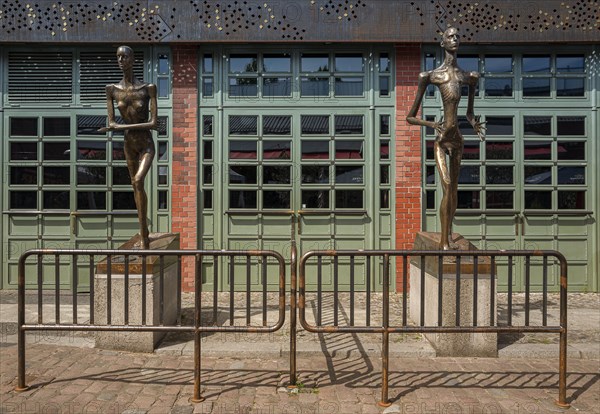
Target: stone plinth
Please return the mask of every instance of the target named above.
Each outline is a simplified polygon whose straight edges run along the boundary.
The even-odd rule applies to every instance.
[[[420,325],[421,292],[424,288],[425,302],[424,326],[437,326],[438,322],[439,259],[435,256],[427,257],[425,261],[425,287],[421,287],[421,257],[412,255],[410,269],[410,317],[415,324]],[[493,357],[497,357],[497,333],[432,333],[425,335],[435,349],[438,356]],[[457,266],[455,257],[448,257],[443,260],[442,271],[442,326],[456,326],[456,270]],[[460,326],[473,326],[473,297],[475,264],[472,257],[461,257],[460,270]],[[491,286],[491,261],[489,257],[479,257],[477,265],[478,278],[477,289],[477,326],[490,326]],[[415,238],[414,250],[439,250],[440,233],[419,232]],[[451,240],[458,245],[459,250],[474,251],[476,247],[458,234],[454,233]],[[493,296],[497,295],[494,289]]]
[[[155,347],[165,334],[160,332],[114,332],[97,332],[95,344],[97,348],[120,350],[135,352],[153,352]],[[158,256],[148,256],[146,262],[146,325],[159,325],[160,295],[160,260]],[[124,314],[125,292],[124,288],[125,278],[125,270],[124,257],[113,257],[111,265],[111,325],[121,325],[125,323]],[[181,289],[177,284],[177,256],[165,256],[164,261],[164,292],[163,325],[174,324],[177,318],[177,289]],[[142,257],[131,255],[129,259],[129,325],[142,325]],[[95,294],[94,303],[95,323],[99,325],[107,325],[107,276],[108,264],[105,258],[97,264],[94,279]],[[167,233],[150,233],[151,244],[150,250],[179,250],[179,234]],[[139,233],[121,246],[119,250],[136,249],[140,238]]]

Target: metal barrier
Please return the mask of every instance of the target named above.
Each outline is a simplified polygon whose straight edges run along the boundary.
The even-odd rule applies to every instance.
[[[75,331],[190,332],[194,334],[194,388],[192,402],[200,402],[204,400],[200,393],[201,371],[201,334],[207,332],[263,333],[275,332],[283,326],[285,319],[285,260],[279,253],[272,251],[180,250],[64,250],[36,249],[25,252],[20,258],[18,266],[18,376],[17,391],[24,391],[28,389],[25,379],[25,332],[30,331]],[[98,262],[94,260],[100,256],[106,257],[107,292],[111,292],[111,284],[113,277],[113,264],[118,262],[123,264],[124,274],[124,325],[113,325],[111,319],[111,295],[107,294],[107,325],[96,323],[94,312],[94,284],[92,279]],[[146,323],[146,295],[147,261],[150,256],[157,256],[160,264],[159,275],[159,326]],[[194,326],[181,324],[181,301],[182,263],[184,257],[194,257]],[[163,324],[165,258],[176,257],[177,287],[177,322],[173,325]],[[73,324],[62,324],[60,317],[60,275],[61,257],[71,257],[73,276],[72,290]],[[129,289],[130,263],[132,257],[139,257],[141,262],[141,271],[142,307],[141,324],[129,324]],[[89,261],[85,262],[90,272],[90,319],[88,324],[79,324],[77,311],[78,263],[81,256],[89,256]],[[42,280],[43,276],[43,258],[49,256],[54,258],[55,302],[55,324],[44,323],[43,312]],[[27,258],[37,257],[37,311],[38,319],[36,324],[25,323],[25,269]],[[218,302],[217,297],[219,257],[229,257],[229,326],[218,326],[217,321]],[[261,258],[262,302],[262,325],[251,324],[250,309],[251,261],[253,257]],[[243,291],[246,295],[245,308],[246,312],[245,325],[234,325],[235,259],[240,257],[245,258],[246,276],[246,285]],[[203,308],[202,299],[203,259],[212,256],[214,294],[212,306],[212,320],[207,323],[202,323],[201,312]],[[275,324],[267,325],[267,285],[266,281],[269,259],[273,260],[271,266],[277,266],[278,276],[278,319]]]
[[[389,334],[394,333],[554,333],[560,334],[559,357],[559,394],[557,405],[564,407],[570,406],[566,400],[567,302],[567,263],[563,255],[555,251],[415,251],[404,250],[336,251],[309,251],[301,257],[299,267],[299,318],[301,326],[309,332],[318,333],[382,333],[382,377],[381,406],[389,406],[388,392],[389,380]],[[438,291],[438,320],[436,326],[425,326],[424,320],[425,306],[424,286],[425,276],[425,258],[434,256],[438,258],[439,277],[443,271],[443,258],[448,257],[456,257],[456,310],[460,309],[461,271],[461,260],[466,257],[472,258],[474,266],[473,279],[473,319],[470,326],[461,325],[460,312],[456,312],[455,326],[442,326],[442,289],[443,277],[439,278]],[[495,286],[496,258],[506,257],[508,261],[508,316],[506,325],[498,325],[495,316],[495,305],[490,306],[490,324],[486,326],[478,326],[477,294],[478,272],[478,261],[484,256],[491,257],[490,298],[495,301]],[[420,264],[421,293],[419,326],[409,325],[407,316],[408,258],[421,258]],[[557,259],[560,266],[560,323],[557,327],[548,325],[547,310],[548,276],[548,261],[550,257]],[[390,261],[391,257],[401,258],[403,289],[402,317],[400,323],[396,325],[390,324]],[[513,264],[516,257],[525,257],[525,324],[515,325],[512,317],[513,305]],[[542,322],[540,326],[531,325],[530,317],[531,257],[542,257],[542,289],[543,293]],[[372,263],[375,258],[381,258],[383,271],[382,292],[382,307],[381,323],[377,325],[371,323],[371,296],[368,290],[372,284]],[[361,325],[356,322],[354,298],[355,294],[355,261],[357,257],[365,257],[364,274],[367,291],[365,323]],[[328,325],[323,324],[323,257],[333,258],[333,323]],[[348,323],[340,326],[338,315],[340,298],[339,279],[339,261],[341,257],[349,257],[349,292],[349,301],[350,313]],[[306,298],[307,262],[313,258],[317,258],[316,273],[316,312],[314,326],[306,320]]]

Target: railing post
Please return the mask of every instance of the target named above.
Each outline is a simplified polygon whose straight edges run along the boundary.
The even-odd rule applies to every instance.
[[[566,382],[567,372],[567,263],[565,257],[559,257],[560,267],[560,321],[561,329],[560,334],[559,357],[559,397],[557,403],[558,406],[562,408],[569,408],[570,404],[566,398],[566,390],[567,386]]]
[[[295,241],[291,240],[291,270],[290,293],[290,372],[289,387],[296,387],[297,378],[296,351],[297,311],[297,249]]]
[[[195,258],[195,279],[194,283],[195,293],[195,319],[194,342],[194,384],[193,395],[190,399],[190,402],[195,403],[203,402],[205,398],[201,396],[201,329],[201,304],[202,282],[202,255],[198,254]]]
[[[14,391],[21,392],[28,390],[29,388],[25,381],[25,332],[23,328],[25,321],[25,260],[27,256],[22,255],[20,258],[18,265],[18,346],[18,350],[17,385]],[[41,291],[41,283],[38,287],[38,291]]]
[[[390,274],[389,267],[390,261],[389,254],[384,254],[383,273],[383,321],[382,325],[384,329],[382,336],[382,383],[381,400],[377,404],[382,407],[387,407],[391,405],[388,398],[389,376],[389,294],[389,278]]]

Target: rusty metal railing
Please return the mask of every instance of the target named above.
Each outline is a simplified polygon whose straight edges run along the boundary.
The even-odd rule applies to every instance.
[[[286,284],[285,260],[279,253],[267,250],[244,251],[228,250],[65,250],[36,249],[25,252],[20,258],[18,265],[18,374],[16,390],[23,391],[29,388],[25,380],[25,332],[30,331],[103,331],[126,332],[191,332],[194,337],[194,390],[191,402],[200,402],[204,400],[201,394],[201,335],[208,332],[271,333],[280,329],[285,322],[286,302],[285,294]],[[99,317],[94,314],[94,302],[96,294],[94,287],[94,278],[101,256],[104,261],[104,268],[106,272],[106,293],[112,292],[112,283],[115,279],[114,265],[120,264],[123,274],[123,323],[114,324],[112,294],[106,294],[106,325],[98,322]],[[183,260],[187,258],[194,260],[194,324],[184,325],[181,320],[182,300],[181,292]],[[37,258],[37,323],[26,323],[25,318],[25,279],[26,261],[31,258]],[[72,323],[61,323],[61,291],[60,286],[61,258],[69,257],[72,265],[72,294],[73,318]],[[227,258],[229,263],[229,325],[217,323],[218,301],[217,296],[219,258]],[[54,323],[44,323],[43,304],[43,261],[48,258],[54,262],[55,306]],[[147,320],[146,286],[148,275],[148,261],[158,258],[158,285],[159,307],[158,323]],[[78,322],[78,268],[81,263],[90,269],[90,314],[88,322]],[[251,266],[253,258],[260,264],[260,279],[263,285],[262,294],[262,321],[254,324],[251,319]],[[165,266],[176,266],[176,323],[168,323],[164,320],[165,294]],[[245,268],[245,285],[241,293],[246,295],[245,306],[245,324],[234,325],[235,314],[234,297],[236,290],[235,260],[240,258]],[[136,319],[142,323],[131,323],[129,304],[129,282],[134,262],[138,263],[136,272],[141,272],[141,314]],[[212,303],[208,308],[212,315],[211,321],[203,321],[201,316],[202,310],[207,308],[202,301],[203,264],[206,258],[212,258],[214,290]],[[278,276],[277,313],[278,320],[269,324],[267,318],[267,270],[275,266]]]
[[[381,406],[389,406],[388,390],[389,384],[389,334],[396,333],[560,333],[559,356],[559,394],[557,404],[563,407],[570,406],[566,400],[567,302],[567,263],[563,255],[555,251],[418,251],[400,250],[332,251],[311,251],[304,254],[299,261],[299,321],[303,328],[312,333],[363,333],[382,334],[382,371]],[[508,298],[506,323],[499,323],[496,318],[495,293],[496,263],[499,258],[508,258]],[[548,271],[550,258],[558,260],[560,273],[560,319],[558,325],[548,325]],[[456,287],[455,302],[455,320],[450,324],[442,321],[444,275],[447,267],[443,259],[452,257]],[[518,257],[524,257],[525,282],[524,324],[518,324],[513,318],[513,283],[515,279],[513,265]],[[541,257],[542,316],[540,325],[533,325],[530,316],[531,269],[533,257]],[[390,259],[394,257],[401,268],[402,287],[402,314],[397,323],[390,323]],[[480,290],[477,286],[482,277],[478,270],[485,257],[489,257],[490,282],[489,287],[490,307],[488,322],[482,325],[478,318],[477,299]],[[428,270],[435,269],[438,278],[437,295],[438,310],[436,323],[425,323],[425,277],[427,260],[429,260]],[[409,274],[409,259],[416,262],[416,275],[421,284],[419,315],[411,315],[418,323],[412,326],[408,321],[407,290]],[[465,321],[460,318],[461,301],[462,267],[467,260],[472,263],[473,302],[472,319]],[[359,286],[367,288],[364,323],[359,322],[355,316],[356,310],[354,299],[356,292],[356,258],[364,258],[362,263],[364,282]],[[333,286],[333,312],[331,324],[323,322],[324,271],[324,258],[333,263],[326,263],[334,269],[329,275]],[[380,321],[373,322],[370,288],[373,284],[373,270],[377,265],[382,267],[382,300]],[[307,263],[311,259],[316,259],[316,275],[310,274],[312,285],[316,284],[316,306],[314,322],[307,321],[306,314],[307,290]],[[346,289],[342,289],[339,278],[340,258],[348,258],[349,264],[348,272],[350,281]],[[340,293],[349,297],[345,303],[349,303],[349,317],[340,324]]]

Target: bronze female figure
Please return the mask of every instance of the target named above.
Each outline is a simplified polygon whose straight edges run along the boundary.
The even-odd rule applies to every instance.
[[[485,139],[485,128],[482,122],[474,114],[474,101],[475,91],[479,78],[479,72],[466,72],[460,69],[457,64],[457,52],[459,45],[459,34],[457,28],[451,27],[444,32],[441,45],[445,50],[445,58],[441,66],[431,71],[420,73],[417,95],[406,119],[410,124],[430,127],[436,130],[436,138],[434,146],[434,153],[443,191],[443,195],[440,207],[441,230],[440,249],[448,250],[457,248],[451,241],[451,233],[452,223],[457,207],[457,191],[461,160],[463,152],[464,140],[458,125],[457,111],[461,95],[461,85],[468,85],[468,104],[466,114],[468,120],[481,140]],[[438,85],[441,95],[444,113],[441,120],[437,122],[430,122],[416,117],[428,84]]]
[[[151,130],[157,129],[157,94],[155,85],[141,82],[135,78],[133,71],[134,59],[133,50],[127,46],[122,46],[117,49],[117,58],[118,64],[123,73],[123,79],[117,84],[106,85],[106,90],[108,117],[108,127],[100,129],[101,132],[112,131],[124,131],[124,150],[127,164],[134,192],[134,197],[140,226],[141,248],[148,249],[150,243],[147,219],[147,197],[144,187],[144,181],[155,155],[155,146],[152,136]],[[114,102],[115,100],[124,123],[119,125],[115,120]]]

